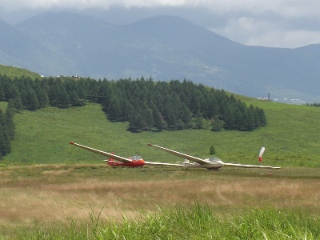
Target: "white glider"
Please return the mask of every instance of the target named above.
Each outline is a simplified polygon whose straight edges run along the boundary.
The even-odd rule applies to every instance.
[[[280,167],[272,166],[255,165],[243,164],[230,163],[226,163],[215,157],[214,158],[210,158],[204,159],[193,156],[173,150],[167,148],[152,144],[148,144],[148,146],[151,146],[165,151],[177,156],[185,159],[185,162],[183,163],[184,167],[189,168],[205,168],[209,170],[216,170],[224,166],[236,167],[249,168],[256,168],[275,169],[280,169]],[[259,159],[261,158],[262,160],[262,155],[265,149],[263,146],[259,154]],[[192,163],[188,162],[192,160]]]

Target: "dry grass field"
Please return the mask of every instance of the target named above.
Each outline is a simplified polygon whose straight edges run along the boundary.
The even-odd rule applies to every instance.
[[[320,213],[320,174],[318,169],[306,168],[282,169],[274,171],[266,170],[224,168],[219,171],[210,171],[202,169],[186,170],[162,167],[158,168],[110,168],[103,165],[82,165],[45,165],[4,167],[0,168],[0,230],[0,236],[12,233],[16,227],[31,227],[37,222],[42,224],[67,223],[73,219],[79,221],[89,221],[92,214],[96,216],[101,212],[100,219],[105,219],[121,221],[124,215],[128,218],[135,218],[146,212],[154,212],[160,207],[188,206],[197,203],[205,203],[220,213],[245,210],[249,208],[304,209],[314,213]]]

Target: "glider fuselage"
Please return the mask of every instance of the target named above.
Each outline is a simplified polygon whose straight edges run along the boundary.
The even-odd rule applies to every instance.
[[[132,162],[128,162],[114,161],[108,161],[107,164],[108,166],[117,167],[122,167],[120,166],[127,167],[141,167],[145,165],[145,163],[143,159],[140,159],[136,160],[132,160]]]

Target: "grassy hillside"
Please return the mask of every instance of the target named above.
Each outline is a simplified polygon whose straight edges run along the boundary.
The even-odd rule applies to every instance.
[[[164,238],[176,233],[174,225],[168,219],[184,219],[180,226],[199,224],[198,211],[188,207],[195,203],[208,204],[214,215],[204,214],[209,217],[201,226],[204,231],[188,227],[184,233],[194,239],[202,239],[208,236],[218,236],[222,239],[229,239],[235,236],[240,236],[244,239],[261,237],[277,239],[281,236],[317,238],[319,234],[318,218],[312,216],[319,216],[319,169],[309,167],[320,167],[319,158],[318,120],[320,116],[320,108],[264,102],[247,98],[246,101],[265,109],[269,125],[253,132],[222,131],[218,133],[207,130],[191,130],[156,133],[146,132],[135,134],[126,131],[127,123],[112,123],[107,121],[98,104],[89,104],[84,107],[68,109],[47,108],[35,112],[25,111],[15,115],[16,129],[16,137],[12,144],[12,152],[0,164],[0,191],[2,206],[0,222],[0,238],[6,236],[10,239],[58,239],[85,239],[88,233],[103,238],[108,238],[110,233],[119,237],[140,235],[150,240],[155,232]],[[283,166],[283,168],[274,172],[258,169],[245,169],[241,171],[227,167],[218,172],[196,169],[186,171],[169,168],[121,168],[114,169],[101,164],[103,157],[69,145],[70,140],[125,156],[139,154],[147,160],[175,162],[182,160],[171,155],[147,146],[148,142],[165,146],[200,157],[208,157],[210,145],[214,145],[218,156],[227,162],[234,162],[258,164],[257,155],[261,146],[265,146],[266,150],[263,164]],[[188,206],[176,212],[172,210],[175,206]],[[6,103],[1,103],[0,107],[5,108]],[[46,163],[68,163],[54,165]],[[158,213],[158,206],[164,211]],[[252,213],[252,207],[258,211]],[[151,233],[144,229],[153,229]]]
[[[74,108],[63,110],[55,108],[47,108],[35,112],[25,111],[15,115],[16,131],[16,137],[12,144],[12,153],[5,157],[2,164],[59,163],[100,163],[105,158],[67,144],[72,141],[107,151],[113,151],[117,154],[123,156],[141,155],[147,161],[158,161],[175,162],[183,160],[164,152],[147,146],[149,142],[204,158],[209,157],[209,148],[213,144],[217,154],[223,161],[241,163],[258,164],[257,156],[261,145],[266,147],[263,164],[268,165],[277,165],[283,167],[297,166],[312,167],[320,167],[320,140],[318,136],[320,129],[318,122],[320,115],[320,108],[294,105],[289,105],[270,102],[265,102],[253,99],[247,99],[246,101],[264,109],[267,117],[268,125],[253,132],[224,131],[220,132],[213,132],[206,130],[165,131],[160,133],[146,132],[135,134],[126,131],[127,123],[112,123],[107,120],[99,105],[95,104],[89,104],[84,107]]]
[[[36,78],[40,78],[40,75],[38,74],[25,69],[9,66],[0,65],[0,74],[9,76],[11,78],[24,76],[28,76],[33,79]]]

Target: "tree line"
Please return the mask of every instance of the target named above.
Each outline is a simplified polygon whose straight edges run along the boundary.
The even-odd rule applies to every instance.
[[[316,102],[313,103],[309,104],[311,103],[307,103],[304,105],[309,106],[320,107],[320,103]]]
[[[15,134],[15,127],[13,119],[14,115],[14,111],[15,112],[11,101],[7,105],[5,112],[1,109],[0,110],[0,159],[4,158],[3,157],[11,152],[11,142],[14,138]]]
[[[220,131],[224,129],[246,131],[250,131],[266,125],[266,118],[263,109],[246,104],[225,91],[207,87],[186,80],[182,81],[174,80],[167,82],[155,82],[151,78],[147,79],[142,78],[134,80],[130,79],[120,79],[116,81],[110,81],[106,79],[98,80],[87,78],[59,77],[51,77],[32,80],[26,76],[12,79],[4,75],[0,75],[0,100],[9,102],[17,112],[25,109],[33,111],[50,106],[61,108],[66,108],[85,105],[88,100],[101,104],[103,110],[111,121],[129,121],[128,130],[133,132],[150,131],[179,130],[192,128],[197,129],[209,128],[213,131]]]

